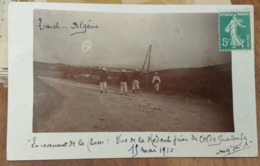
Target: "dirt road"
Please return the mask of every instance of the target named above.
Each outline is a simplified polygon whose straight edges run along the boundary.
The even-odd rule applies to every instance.
[[[80,83],[69,80],[43,77],[36,77],[34,80],[35,89],[34,96],[34,115],[33,122],[34,132],[78,132],[101,131],[183,131],[192,132],[196,131],[205,132],[218,132],[233,131],[232,111],[220,105],[211,102],[206,99],[200,98],[194,98],[174,95],[154,94],[151,92],[141,92],[138,94],[129,93],[128,97],[119,94],[119,88],[108,86],[108,93],[99,93],[98,85]]]

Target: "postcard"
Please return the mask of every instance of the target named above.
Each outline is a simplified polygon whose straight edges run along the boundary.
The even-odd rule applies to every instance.
[[[9,10],[9,51],[8,127],[7,160],[43,160],[66,159],[106,158],[181,157],[255,157],[258,155],[256,115],[254,61],[254,38],[253,7],[249,5],[240,6],[216,5],[190,6],[178,5],[117,5],[38,3],[11,3]]]

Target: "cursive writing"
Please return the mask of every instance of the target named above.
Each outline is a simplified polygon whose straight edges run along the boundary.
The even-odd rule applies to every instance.
[[[108,152],[114,151],[121,152],[126,152],[129,156],[134,157],[138,157],[161,156],[163,157],[176,155],[183,154],[183,155],[190,150],[196,151],[196,148],[200,147],[206,149],[204,151],[213,152],[212,156],[226,156],[240,152],[248,149],[253,146],[251,140],[243,133],[225,134],[168,134],[156,134],[154,133],[142,135],[136,135],[130,136],[126,134],[122,133],[107,138],[95,137],[85,138],[81,138],[74,140],[52,141],[44,139],[43,140],[37,137],[36,136],[28,140],[29,146],[34,149],[38,148],[45,149],[82,147],[87,153],[96,153],[101,150]],[[201,153],[202,156],[207,153]],[[184,146],[186,149],[182,149]]]
[[[82,33],[86,33],[88,29],[98,29],[100,26],[93,23],[92,22],[91,20],[88,20],[88,23],[82,22],[84,21],[78,22],[73,22],[71,28],[72,29],[76,30],[77,31],[73,33],[69,36],[72,36],[76,34]]]
[[[42,18],[39,18],[38,21],[39,21],[37,25],[37,26],[40,30],[53,29],[61,29],[61,25],[60,27],[58,20],[57,22],[53,24],[49,24],[45,22],[42,21]],[[65,28],[64,26],[63,28]]]
[[[226,148],[223,148],[217,151],[216,154],[216,155],[220,155],[221,154],[225,156],[236,153],[243,150],[250,148],[249,144],[246,142],[242,145],[243,144],[235,146],[230,146]]]
[[[77,35],[75,34],[87,33],[88,30],[92,29],[96,29],[100,28],[100,26],[96,24],[91,20],[85,21],[87,22],[82,21],[76,22],[78,21],[74,21],[69,25],[61,25],[61,24],[58,20],[53,23],[49,23],[44,20],[40,17],[37,22],[36,27],[38,27],[39,30],[44,31],[59,30],[68,29],[73,32],[70,32],[70,36]]]
[[[60,143],[48,143],[38,144],[37,141],[37,137],[33,137],[33,139],[32,140],[28,140],[28,142],[32,142],[31,145],[32,148],[55,148],[74,147],[76,146],[76,143],[75,142],[70,140],[71,141],[67,141]]]
[[[160,148],[152,147],[148,147],[148,148],[143,146],[139,146],[139,144],[132,144],[131,148],[127,150],[130,152],[131,152],[132,158],[133,158],[141,154],[143,155],[147,155],[152,153],[156,153],[158,152],[163,155],[161,156],[166,156],[167,154],[172,153],[174,152],[174,148],[170,147],[158,147]]]

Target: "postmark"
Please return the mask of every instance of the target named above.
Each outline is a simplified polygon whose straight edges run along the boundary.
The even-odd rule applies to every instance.
[[[219,18],[219,47],[220,51],[245,50],[250,50],[252,46],[251,39],[250,15],[250,12],[222,12],[218,14]]]

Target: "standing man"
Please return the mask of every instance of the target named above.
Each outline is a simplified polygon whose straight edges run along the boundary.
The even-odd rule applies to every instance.
[[[132,89],[133,93],[139,93],[139,88],[140,90],[139,84],[141,77],[141,76],[137,69],[136,69],[132,76],[131,75],[132,85]]]
[[[159,91],[159,89],[161,81],[159,76],[157,72],[155,72],[155,76],[154,74],[152,82],[154,85],[155,92],[153,93],[158,93]]]
[[[106,94],[107,92],[107,87],[108,75],[105,68],[102,68],[102,70],[99,76],[100,91],[100,93],[103,93],[103,90]]]
[[[125,70],[122,70],[122,72],[120,76],[118,81],[120,84],[120,95],[124,95],[123,94],[127,95],[127,84],[129,83],[129,79],[127,75]]]

